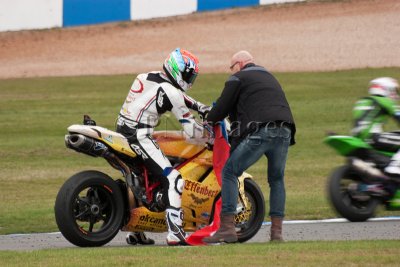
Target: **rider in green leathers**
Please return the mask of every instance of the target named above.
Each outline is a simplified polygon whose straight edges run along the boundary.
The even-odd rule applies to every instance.
[[[371,80],[369,87],[369,96],[361,99],[356,103],[353,110],[354,126],[352,130],[353,135],[369,143],[376,148],[390,151],[397,152],[391,159],[390,163],[384,170],[387,175],[394,177],[400,177],[400,132],[383,132],[383,125],[389,117],[393,117],[398,122],[400,122],[400,110],[397,105],[399,85],[396,79],[386,77]]]

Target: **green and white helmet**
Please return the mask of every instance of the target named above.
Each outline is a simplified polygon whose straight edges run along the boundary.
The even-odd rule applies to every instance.
[[[399,97],[398,92],[399,88],[399,84],[398,81],[392,78],[388,77],[380,77],[382,78],[377,78],[371,81],[370,80],[369,87],[369,91],[368,91],[370,95],[375,95],[387,97],[397,100]]]
[[[163,68],[166,74],[174,86],[184,91],[186,91],[191,88],[198,74],[199,67],[198,66],[198,61],[197,57],[192,54],[188,51],[178,48],[177,48],[173,51],[172,51],[164,63]]]

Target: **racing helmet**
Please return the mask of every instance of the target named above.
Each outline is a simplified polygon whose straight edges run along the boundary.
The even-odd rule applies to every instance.
[[[198,74],[198,61],[197,57],[190,53],[189,51],[177,48],[173,51],[172,51],[165,61],[163,67],[164,70],[169,79],[174,85],[176,87],[184,91],[186,91],[191,88]]]
[[[369,94],[372,95],[377,95],[391,98],[395,100],[399,98],[398,92],[399,88],[399,84],[398,81],[392,78],[388,77],[381,77],[370,81],[369,86]]]

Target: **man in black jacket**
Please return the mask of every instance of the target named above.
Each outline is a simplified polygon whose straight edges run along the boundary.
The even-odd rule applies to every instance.
[[[248,51],[241,51],[232,56],[230,69],[234,73],[227,81],[220,97],[207,116],[207,122],[214,124],[228,116],[231,122],[230,142],[231,146],[230,156],[225,165],[222,174],[222,200],[221,223],[219,230],[211,237],[202,239],[207,243],[218,243],[222,242],[233,243],[237,241],[234,219],[236,212],[238,196],[238,177],[264,155],[268,158],[268,182],[270,186],[270,208],[269,215],[271,219],[271,241],[282,241],[282,223],[284,215],[285,201],[284,173],[289,145],[294,145],[295,125],[292,114],[284,93],[279,83],[272,74],[262,67],[254,64],[253,58]]]

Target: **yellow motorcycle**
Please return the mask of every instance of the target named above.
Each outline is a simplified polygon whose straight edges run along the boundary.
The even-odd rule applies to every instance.
[[[59,190],[55,204],[55,216],[58,227],[65,238],[73,244],[82,247],[101,246],[112,240],[120,230],[130,232],[167,232],[165,217],[167,186],[149,172],[144,166],[140,159],[130,147],[126,138],[120,134],[102,127],[93,125],[71,125],[65,138],[65,143],[68,148],[91,156],[104,158],[113,167],[121,171],[124,179],[114,179],[102,172],[94,170],[90,170],[79,172],[68,179]],[[155,131],[153,136],[166,156],[180,173],[185,181],[185,185],[182,195],[182,206],[184,213],[184,220],[183,224],[185,232],[192,232],[210,224],[212,221],[215,202],[220,198],[220,188],[212,164],[213,152],[207,149],[205,145],[190,142],[178,131]],[[239,242],[244,242],[255,236],[264,221],[265,205],[262,191],[249,174],[244,173],[239,179],[239,195],[235,220]]]

